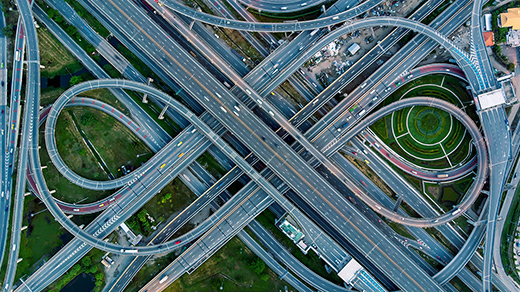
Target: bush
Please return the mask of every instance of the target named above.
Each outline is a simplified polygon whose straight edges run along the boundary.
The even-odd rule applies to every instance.
[[[512,63],[508,63],[507,65],[507,69],[510,71],[514,71],[515,69],[515,64]]]
[[[80,76],[72,76],[69,83],[70,86],[73,86],[82,82],[83,80],[84,79]]]

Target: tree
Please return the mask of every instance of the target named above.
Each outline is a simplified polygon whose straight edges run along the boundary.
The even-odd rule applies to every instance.
[[[90,267],[92,263],[90,256],[85,256],[81,261],[83,267]]]
[[[269,275],[267,274],[262,274],[261,276],[261,280],[262,280],[266,282],[269,280]]]
[[[73,86],[82,82],[83,80],[84,79],[80,76],[72,76],[69,83],[70,86]]]
[[[171,195],[172,197],[171,193],[168,193],[164,196],[166,200],[167,200],[171,199]]]
[[[104,277],[104,274],[102,273],[97,273],[95,276],[96,280],[98,281],[102,281]]]
[[[512,63],[508,63],[507,65],[507,69],[510,71],[514,71],[515,69],[515,64]]]
[[[258,258],[252,261],[251,260],[250,266],[255,273],[259,275],[264,271],[265,267],[265,262]]]
[[[98,271],[98,267],[95,265],[93,265],[93,267],[92,265],[88,271],[89,273],[94,274]]]
[[[81,270],[81,266],[77,264],[76,264],[71,268],[70,273],[75,275],[79,273]]]
[[[6,37],[10,38],[14,36],[14,28],[13,24],[8,24],[2,28],[2,34]]]

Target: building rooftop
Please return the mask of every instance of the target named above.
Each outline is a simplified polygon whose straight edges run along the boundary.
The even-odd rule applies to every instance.
[[[500,14],[499,21],[501,27],[510,27],[514,30],[520,29],[520,8],[510,8],[504,13]]]
[[[520,30],[509,30],[509,31],[506,36],[506,43],[511,46],[513,47],[517,47],[520,46]]]
[[[483,35],[486,46],[493,46],[494,44],[494,33],[491,31],[486,31],[488,32],[484,32]]]

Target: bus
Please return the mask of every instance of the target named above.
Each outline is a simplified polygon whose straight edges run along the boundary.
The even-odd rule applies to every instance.
[[[15,59],[16,61],[20,61],[20,51],[18,50],[16,50],[15,55]]]

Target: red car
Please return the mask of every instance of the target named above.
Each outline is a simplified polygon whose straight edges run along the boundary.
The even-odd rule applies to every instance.
[[[355,155],[356,155],[358,154],[354,151],[351,152]]]
[[[182,242],[180,241],[182,240],[179,240],[175,242],[176,245]]]

